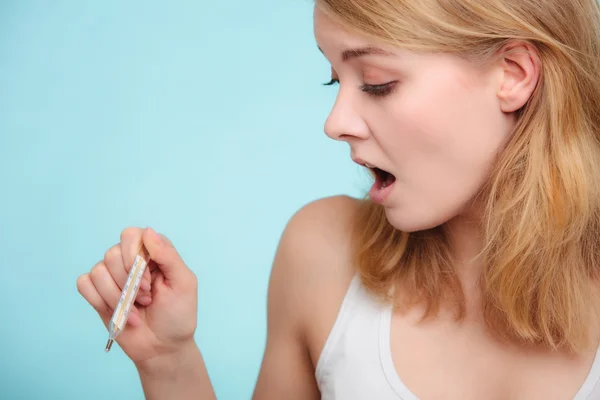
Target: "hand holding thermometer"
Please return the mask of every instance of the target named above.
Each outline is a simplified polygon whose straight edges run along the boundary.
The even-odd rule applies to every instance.
[[[122,333],[126,326],[130,310],[136,298],[141,282],[142,278],[150,260],[148,251],[141,242],[132,266],[129,272],[127,280],[118,303],[109,324],[109,338],[106,346],[105,351],[108,352],[116,338]]]

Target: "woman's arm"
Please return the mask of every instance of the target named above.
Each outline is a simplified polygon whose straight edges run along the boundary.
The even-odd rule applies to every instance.
[[[308,267],[302,262],[305,258],[303,253],[308,252],[314,240],[310,240],[311,230],[315,228],[310,220],[314,213],[310,207],[305,207],[291,219],[282,236],[274,259],[269,286],[268,298],[267,339],[266,348],[253,398],[255,400],[307,400],[320,398],[314,375],[314,370],[305,339],[306,296],[311,291],[306,288],[306,276],[312,268]]]
[[[307,331],[319,323],[314,319],[329,307],[332,292],[342,292],[334,287],[338,281],[343,282],[342,276],[348,275],[348,271],[342,272],[346,265],[342,256],[345,236],[348,228],[344,222],[353,209],[352,202],[346,198],[336,197],[316,201],[302,208],[291,218],[281,238],[274,260],[268,289],[267,341],[259,375],[253,396],[253,400],[304,400],[319,399],[320,395],[314,373],[314,366],[307,342]],[[216,399],[200,350],[191,339],[175,352],[171,351],[168,356],[156,357],[137,365],[147,400],[175,399],[180,400],[194,400]],[[332,313],[327,319],[333,320]]]
[[[211,383],[200,351],[193,341],[181,347],[179,354],[173,354],[146,362],[137,366],[146,400],[189,400],[214,400],[216,397]]]
[[[314,233],[320,223],[325,223],[317,214],[323,212],[323,205],[316,207],[312,205],[302,209],[291,218],[281,238],[273,263],[268,292],[267,323],[267,341],[259,375],[253,396],[254,400],[301,400],[319,399],[320,395],[314,377],[314,370],[306,343],[304,331],[308,299],[311,291],[307,289],[307,281],[317,278],[318,265],[306,265],[306,253],[320,252]],[[143,388],[147,399],[152,400],[174,399],[181,400],[193,400],[216,399],[201,353],[195,343],[191,342],[180,349],[176,354],[154,359],[137,365]]]

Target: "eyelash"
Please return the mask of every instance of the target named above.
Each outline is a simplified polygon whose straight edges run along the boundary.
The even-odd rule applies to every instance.
[[[376,85],[363,84],[360,88],[361,90],[369,95],[377,98],[381,98],[386,96],[392,93],[395,87],[396,81],[393,81],[388,83]],[[323,84],[329,86],[331,85],[339,84],[339,80],[332,77],[331,81]]]

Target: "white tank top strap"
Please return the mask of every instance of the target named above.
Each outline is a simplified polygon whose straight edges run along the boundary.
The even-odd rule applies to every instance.
[[[600,400],[600,346],[596,353],[592,366],[588,375],[586,379],[580,389],[577,393],[573,400]]]
[[[355,275],[350,284],[344,297],[333,326],[327,338],[317,363],[315,374],[318,384],[325,380],[329,371],[328,367],[332,350],[339,337],[345,329],[347,324],[347,319],[351,317],[351,310],[356,300],[358,290],[360,286],[360,279],[358,275]]]
[[[381,323],[380,336],[380,354],[383,371],[388,382],[399,397],[404,400],[419,400],[417,396],[403,383],[398,374],[394,365],[391,349],[391,330],[392,308],[388,307],[382,315],[380,322]]]
[[[413,400],[413,398],[399,396],[391,385],[386,376],[381,350],[382,329],[386,325],[382,322],[391,312],[391,308],[374,298],[361,283],[360,278],[357,274],[352,280],[340,307],[339,312],[321,353],[315,372],[315,377],[321,393],[321,400],[362,400],[367,399],[390,400]]]

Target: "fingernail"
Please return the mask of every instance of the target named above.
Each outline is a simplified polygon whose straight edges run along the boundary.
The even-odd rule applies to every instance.
[[[142,281],[140,288],[145,291],[150,291],[151,287],[149,282],[145,281]]]
[[[145,306],[149,305],[152,301],[152,298],[148,296],[144,296],[139,299],[136,301],[140,304]]]

